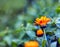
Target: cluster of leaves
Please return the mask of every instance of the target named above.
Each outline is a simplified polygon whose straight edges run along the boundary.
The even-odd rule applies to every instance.
[[[60,23],[58,22],[60,21],[56,22],[56,18],[60,17],[60,13],[59,15],[60,10],[60,6],[59,2],[60,4],[59,0],[0,0],[0,47],[16,47],[20,45],[21,44],[22,44],[27,41],[32,40],[36,40],[41,44],[40,47],[42,46],[43,47],[45,46],[46,40],[45,42],[43,37],[38,38],[37,36],[36,38],[35,31],[37,29],[39,29],[39,27],[35,26],[34,23],[35,18],[40,17],[43,15],[47,16],[47,17],[51,18],[52,22],[49,23],[46,29],[46,34],[48,34],[52,37],[49,37],[52,39],[54,35],[52,35],[53,33],[58,37],[60,37],[59,33],[58,35],[60,29],[58,27],[60,26],[55,23]],[[60,39],[58,39],[59,44],[60,43]]]

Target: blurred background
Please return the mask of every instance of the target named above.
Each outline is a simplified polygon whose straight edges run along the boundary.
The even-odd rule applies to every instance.
[[[36,38],[34,30],[37,28],[34,24],[34,22],[37,17],[46,16],[52,19],[53,22],[55,20],[53,19],[60,16],[58,8],[60,5],[60,0],[0,0],[0,47],[18,47],[18,45],[19,45],[26,41],[30,40],[34,40],[35,36]],[[52,29],[51,28],[51,26],[48,30],[47,28],[47,31],[50,29],[52,30],[54,28],[55,30],[55,27],[52,27]]]

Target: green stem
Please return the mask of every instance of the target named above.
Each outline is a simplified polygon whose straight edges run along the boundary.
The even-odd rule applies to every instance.
[[[46,35],[45,28],[44,31],[44,39],[47,40]]]
[[[45,29],[43,29],[44,31],[44,40],[46,40],[47,47],[50,47],[47,40]]]

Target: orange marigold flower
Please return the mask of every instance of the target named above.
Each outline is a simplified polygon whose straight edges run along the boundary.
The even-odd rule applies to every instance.
[[[50,20],[50,18],[45,17],[47,16],[43,16],[40,18],[36,18],[35,24],[37,24],[41,26],[46,26],[46,25]]]
[[[44,33],[42,29],[38,29],[40,30],[37,30],[36,35],[39,37],[43,35]]]
[[[27,41],[29,42],[25,42],[24,47],[39,47],[39,43],[36,41]]]

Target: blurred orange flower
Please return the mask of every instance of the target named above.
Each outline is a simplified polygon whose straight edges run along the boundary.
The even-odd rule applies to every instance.
[[[47,16],[43,16],[40,18],[36,18],[35,24],[42,26],[46,26],[46,25],[50,20],[50,18],[45,17]]]
[[[29,42],[25,42],[24,47],[39,47],[39,43],[36,41],[27,41]]]
[[[41,30],[43,29],[41,29],[37,30],[37,34],[36,32],[37,36],[43,35],[45,33]]]

